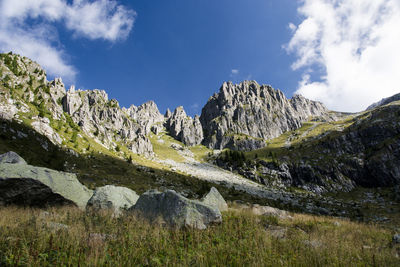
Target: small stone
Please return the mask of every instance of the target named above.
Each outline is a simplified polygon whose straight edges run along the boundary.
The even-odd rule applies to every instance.
[[[400,244],[400,234],[395,234],[392,239],[393,243],[396,244]]]

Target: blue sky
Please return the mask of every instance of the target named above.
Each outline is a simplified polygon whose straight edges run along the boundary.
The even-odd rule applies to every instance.
[[[224,81],[238,82],[249,79],[281,89],[290,98],[295,92],[324,103],[333,110],[348,111],[360,111],[371,103],[400,91],[400,30],[400,1],[393,0],[200,0],[0,0],[0,51],[6,52],[11,50],[34,59],[47,69],[50,79],[60,75],[68,86],[73,83],[79,89],[105,89],[111,98],[116,98],[122,106],[139,105],[149,100],[155,100],[161,112],[183,105],[189,115],[200,114],[202,107],[213,93],[218,91]]]
[[[118,99],[123,106],[133,104],[138,105],[148,100],[154,100],[163,113],[167,107],[172,109],[182,104],[190,115],[201,113],[201,108],[212,94],[217,91],[222,83],[229,80],[237,82],[247,79],[256,80],[260,83],[267,83],[283,89],[286,94],[290,96],[296,88],[299,74],[290,70],[291,59],[281,45],[290,40],[290,31],[287,26],[287,22],[296,16],[296,1],[286,0],[267,1],[263,0],[244,1],[220,0],[207,0],[197,1],[193,0],[151,1],[135,0],[137,1],[120,1],[124,5],[135,10],[137,14],[133,30],[126,40],[112,45],[106,42],[78,41],[65,34],[65,44],[74,64],[79,71],[76,80],[77,85],[86,88],[105,87],[111,97]]]

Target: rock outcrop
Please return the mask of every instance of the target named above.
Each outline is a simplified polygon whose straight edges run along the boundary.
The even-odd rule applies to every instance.
[[[63,99],[63,105],[64,109],[71,117],[76,124],[78,124],[85,133],[94,138],[100,143],[109,148],[117,147],[115,142],[124,143],[129,149],[138,154],[151,155],[153,150],[150,140],[146,136],[150,131],[152,124],[161,122],[163,117],[159,112],[156,106],[153,102],[146,103],[138,107],[133,106],[128,109],[121,109],[117,101],[113,99],[109,100],[105,91],[101,90],[94,90],[82,91],[71,88]]]
[[[26,161],[16,153],[12,151],[10,151],[1,155],[0,156],[0,164],[4,163],[15,164],[20,164],[27,165]]]
[[[187,116],[182,106],[176,108],[172,114],[168,114],[168,110],[166,116],[169,117],[166,123],[166,127],[169,132],[171,136],[180,141],[186,145],[191,146],[197,145],[201,143],[203,139],[203,131],[199,116],[195,116],[194,118]]]
[[[221,212],[226,211],[228,210],[228,206],[226,202],[222,196],[219,192],[215,187],[212,187],[209,193],[202,198],[201,201],[204,204],[218,208]]]
[[[163,129],[164,117],[159,111],[154,102],[150,101],[138,107],[120,108],[119,103],[113,99],[109,100],[106,92],[102,90],[77,90],[73,86],[67,91],[61,78],[56,78],[52,81],[47,81],[45,71],[36,63],[24,57],[12,54],[0,54],[1,81],[5,89],[0,96],[0,118],[8,120],[19,120],[19,113],[25,113],[32,125],[35,130],[49,138],[53,144],[60,145],[64,142],[68,142],[70,137],[59,136],[59,131],[64,127],[71,128],[76,132],[82,131],[102,145],[111,150],[116,148],[119,144],[123,144],[135,153],[149,156],[153,154],[152,144],[147,136],[151,131],[158,132]],[[69,133],[71,129],[65,129]]]
[[[92,196],[89,200],[87,204],[87,209],[102,210],[112,210],[115,215],[119,215],[122,210],[126,210],[134,205],[137,201],[139,197],[134,191],[128,188],[110,185],[107,185],[102,187],[96,188]]]
[[[251,150],[265,146],[264,140],[274,138],[287,131],[293,130],[301,127],[302,123],[312,117],[320,116],[324,116],[328,117],[328,110],[319,102],[312,101],[298,95],[295,96],[291,99],[287,99],[282,92],[267,85],[260,85],[253,81],[245,81],[239,84],[224,83],[221,88],[219,93],[214,94],[208,101],[202,110],[200,120],[202,124],[204,132],[204,144],[210,148],[221,149],[226,147],[234,149],[247,150]]]
[[[190,200],[171,190],[168,190],[162,193],[152,190],[150,190],[141,195],[137,202],[130,210],[138,213],[152,222],[164,223],[171,227],[182,228],[186,227],[200,229],[206,229],[208,225],[222,222],[222,215],[218,209],[195,200]]]
[[[86,203],[92,195],[92,191],[88,189],[79,182],[75,174],[60,172],[54,170],[28,165],[19,156],[11,152],[1,155],[2,161],[0,164],[0,204],[5,205],[10,205],[37,206],[41,207],[50,205],[75,205],[82,209],[86,207]]]

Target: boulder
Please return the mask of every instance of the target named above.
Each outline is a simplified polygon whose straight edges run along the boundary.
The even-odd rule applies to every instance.
[[[184,228],[184,227],[200,229],[206,229],[208,225],[215,223],[222,223],[222,215],[218,209],[195,200],[190,200],[184,197],[172,190],[167,190],[162,193],[155,190],[150,190],[141,195],[137,202],[130,210],[136,212],[152,222],[157,222],[158,220],[168,226],[179,228]]]
[[[226,211],[228,210],[228,206],[226,202],[222,196],[219,192],[215,187],[212,187],[209,193],[202,198],[201,201],[204,204],[218,208],[221,212]]]
[[[107,185],[102,187],[96,188],[93,195],[89,200],[87,204],[87,208],[92,208],[96,210],[113,210],[114,214],[119,215],[123,209],[127,209],[133,206],[137,201],[139,197],[136,192],[128,188],[110,185]]]
[[[70,205],[75,205],[82,209],[86,207],[86,203],[90,199],[92,192],[79,182],[75,174],[56,171],[50,169],[23,164],[18,163],[0,163],[0,205],[10,205],[37,206],[41,207],[48,206],[69,204]],[[8,157],[3,154],[2,157],[4,159]]]
[[[287,211],[282,210],[268,206],[261,206],[257,204],[256,204],[251,207],[251,212],[256,215],[271,216],[275,216],[280,218],[283,219],[291,218],[291,217]]]
[[[25,160],[16,153],[12,151],[10,151],[1,155],[0,156],[0,164],[2,163],[19,164],[27,164]]]

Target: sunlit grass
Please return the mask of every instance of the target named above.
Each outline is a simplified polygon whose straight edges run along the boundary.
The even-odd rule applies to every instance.
[[[100,214],[88,214],[73,208],[49,209],[47,213],[39,210],[8,207],[0,209],[0,265],[24,266],[163,266],[328,266],[399,266],[400,260],[396,255],[400,248],[391,244],[392,232],[375,225],[362,224],[331,218],[295,214],[292,219],[280,219],[262,216],[257,216],[241,211],[230,211],[224,214],[224,222],[220,225],[215,225],[204,231],[190,229],[178,230],[151,225],[130,215],[115,218],[106,213]],[[285,233],[283,238],[274,237],[270,229],[284,229]],[[68,229],[59,229],[53,226],[54,222],[68,225]]]

